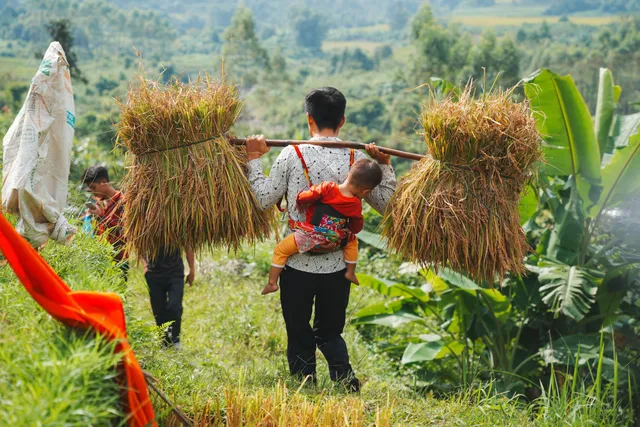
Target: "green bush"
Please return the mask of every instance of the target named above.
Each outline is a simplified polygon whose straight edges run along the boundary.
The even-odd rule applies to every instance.
[[[114,379],[117,374],[116,365],[121,356],[114,354],[114,344],[89,332],[68,329],[49,316],[30,296],[8,265],[0,268],[0,418],[4,425],[56,425],[75,426],[98,425],[123,425],[123,418],[120,406],[120,390]],[[69,248],[51,243],[42,251],[42,255],[67,284],[74,290],[111,291],[124,296],[127,291],[119,270],[112,260],[111,248],[107,243],[79,234]],[[134,323],[128,328],[138,336],[150,335]]]

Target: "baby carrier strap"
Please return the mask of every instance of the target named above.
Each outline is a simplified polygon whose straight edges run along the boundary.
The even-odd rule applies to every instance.
[[[310,177],[308,167],[302,154],[302,153],[297,145],[293,145],[294,149],[301,163],[305,177],[310,187],[313,185],[311,180]]]
[[[310,187],[313,185],[310,176],[308,167],[304,158],[301,151],[297,145],[293,145],[294,149],[301,163],[305,177]],[[350,154],[349,169],[351,168],[354,162],[355,158],[355,150],[350,148]]]

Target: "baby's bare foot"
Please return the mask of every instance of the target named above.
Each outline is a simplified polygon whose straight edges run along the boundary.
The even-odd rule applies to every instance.
[[[261,293],[263,295],[264,295],[275,292],[279,289],[277,283],[269,282],[264,288]]]
[[[359,285],[359,282],[357,277],[355,273],[353,273],[347,272],[349,273],[345,273],[345,278],[351,282],[357,285]]]

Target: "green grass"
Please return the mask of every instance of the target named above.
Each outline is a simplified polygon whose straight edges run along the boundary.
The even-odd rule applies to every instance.
[[[496,394],[490,385],[473,387],[445,398],[417,394],[408,387],[412,379],[408,371],[399,371],[384,354],[374,353],[353,326],[347,326],[344,335],[349,347],[354,368],[364,383],[361,395],[349,395],[329,381],[326,365],[319,356],[319,385],[303,387],[289,376],[285,359],[286,338],[277,295],[263,297],[259,293],[266,279],[272,242],[241,251],[237,256],[218,250],[199,259],[196,284],[185,292],[183,326],[183,350],[161,349],[159,331],[153,323],[146,286],[141,271],[134,269],[127,289],[119,278],[118,271],[110,260],[108,246],[80,235],[69,248],[50,244],[42,254],[73,289],[116,291],[124,297],[130,340],[143,367],[158,380],[157,386],[199,425],[363,426],[367,425],[508,426],[557,426],[567,421],[577,425],[597,425],[614,420],[613,413],[594,398],[592,390],[568,391],[559,386],[550,386],[541,401],[529,406]],[[14,277],[8,266],[0,270],[0,417],[6,425],[123,425],[118,389],[114,381],[116,357],[112,353],[113,346],[98,338],[64,329],[39,308]],[[378,299],[369,289],[353,287],[348,314]],[[159,425],[178,425],[167,406],[151,393]]]
[[[2,57],[0,60],[0,74],[5,82],[10,81],[22,82],[23,83],[28,84],[38,68],[39,62],[36,58],[20,58]]]
[[[541,24],[546,21],[551,24],[559,22],[560,16],[544,16],[543,12],[548,8],[548,4],[544,5],[523,5],[515,4],[510,0],[498,0],[494,6],[488,7],[462,7],[455,9],[449,18],[450,21],[469,27],[516,27],[526,24]],[[597,26],[610,24],[620,20],[622,16],[612,15],[589,15],[579,14],[576,16],[573,15],[569,17],[570,22],[580,25],[586,25]]]
[[[308,411],[320,413],[315,422],[338,410],[338,425],[354,424],[405,425],[447,425],[457,419],[467,424],[491,425],[505,420],[517,424],[525,422],[525,412],[500,397],[476,406],[473,402],[440,400],[419,396],[407,389],[405,379],[399,378],[391,363],[383,355],[373,354],[354,328],[347,326],[345,334],[354,368],[365,384],[360,396],[349,396],[329,381],[326,365],[321,356],[319,362],[319,386],[299,389],[301,385],[289,377],[285,359],[286,336],[280,312],[278,295],[261,296],[260,291],[266,279],[271,244],[241,253],[240,260],[219,252],[198,262],[198,277],[193,288],[186,289],[184,305],[182,351],[161,350],[156,346],[149,348],[136,347],[137,354],[145,368],[161,381],[159,386],[186,411],[204,418],[203,410],[215,424],[220,418],[214,408],[223,409],[225,414],[242,409],[246,421],[259,419],[265,415],[258,406],[277,407],[274,402],[286,405],[289,417],[283,425],[299,425]],[[153,323],[145,284],[139,272],[131,282],[133,315],[149,325]],[[354,287],[349,313],[366,304],[372,296],[368,290]]]

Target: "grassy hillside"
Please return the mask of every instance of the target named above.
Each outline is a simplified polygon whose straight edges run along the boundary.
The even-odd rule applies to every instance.
[[[365,383],[361,396],[347,396],[329,381],[325,365],[321,365],[318,387],[302,387],[288,376],[284,354],[286,342],[277,295],[262,297],[259,292],[264,281],[269,245],[241,253],[238,260],[223,252],[199,260],[197,284],[186,291],[184,321],[183,352],[161,349],[150,311],[146,286],[140,272],[135,272],[127,288],[119,278],[119,272],[110,261],[110,248],[91,238],[79,236],[70,248],[49,244],[43,252],[44,257],[73,289],[115,291],[124,296],[130,339],[142,365],[159,380],[158,385],[182,408],[201,423],[240,425],[257,423],[270,418],[282,425],[411,425],[494,424],[502,420],[520,424],[526,420],[526,414],[500,397],[476,405],[472,396],[454,396],[449,401],[416,395],[407,389],[381,356],[373,354],[361,340],[353,327],[348,328],[346,334],[355,368]],[[30,298],[8,267],[0,268],[0,397],[0,418],[9,425],[121,425],[122,421],[118,390],[114,381],[116,358],[112,345],[97,337],[64,329],[53,320]],[[154,405],[163,426],[173,422],[167,407],[154,397]],[[364,290],[355,289],[350,312],[371,298]]]
[[[210,421],[217,425],[225,419],[231,424],[239,425],[228,418],[242,415],[243,423],[250,424],[272,417],[284,425],[415,425],[494,424],[502,420],[512,423],[526,422],[526,415],[504,399],[496,398],[478,405],[462,396],[441,400],[415,394],[405,387],[402,380],[384,357],[371,352],[354,327],[348,327],[345,334],[354,368],[365,383],[361,396],[352,396],[331,384],[323,357],[319,357],[319,383],[317,387],[301,385],[289,377],[285,358],[286,336],[280,312],[278,294],[265,297],[259,293],[266,278],[271,244],[264,244],[253,250],[245,250],[235,257],[222,252],[199,260],[196,284],[185,292],[183,324],[183,350],[179,352],[137,347],[143,366],[161,380],[160,386],[185,409],[204,418],[203,410],[219,408],[223,414],[209,413]],[[145,285],[139,274],[131,283],[134,315],[151,325],[152,319]],[[370,301],[372,296],[367,290],[354,287],[348,312],[352,313]]]
[[[118,356],[113,354],[113,345],[89,333],[68,330],[62,327],[40,308],[17,280],[9,266],[0,267],[0,419],[4,425],[18,426],[37,425],[57,425],[74,426],[122,424],[122,415],[119,403],[120,392],[114,381]],[[111,263],[111,248],[92,239],[79,236],[71,248],[53,244],[44,248],[43,255],[68,285],[75,290],[93,290],[117,292],[122,295],[126,294],[126,287],[120,278],[119,270]],[[129,328],[136,336],[136,326],[135,322],[129,322]]]

